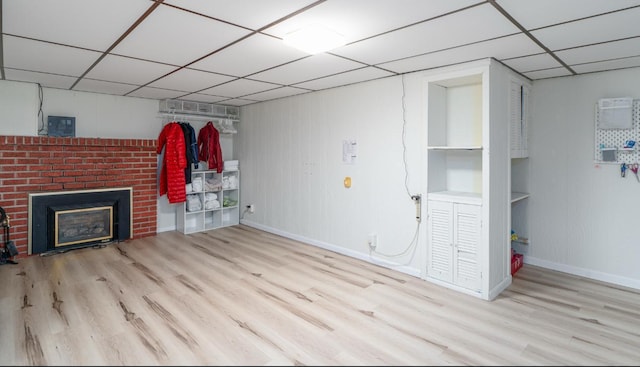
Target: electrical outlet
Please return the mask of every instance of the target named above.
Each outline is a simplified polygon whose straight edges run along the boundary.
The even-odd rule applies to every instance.
[[[378,238],[377,239],[377,234],[373,233],[368,236],[368,244],[371,250],[375,250],[377,246]]]
[[[255,212],[255,208],[254,204],[249,204],[251,205],[247,205],[247,209],[249,213],[253,213]]]

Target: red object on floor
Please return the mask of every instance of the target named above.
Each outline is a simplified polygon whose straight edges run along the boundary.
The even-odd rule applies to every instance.
[[[511,266],[511,275],[513,275],[522,267],[523,263],[523,256],[524,255],[515,253],[512,255]]]

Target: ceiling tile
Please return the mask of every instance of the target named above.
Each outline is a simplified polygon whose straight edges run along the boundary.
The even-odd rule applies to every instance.
[[[184,11],[165,6],[160,6],[150,15],[127,37],[114,48],[112,53],[183,66],[218,49],[231,42],[249,33],[247,30]]]
[[[42,73],[20,70],[19,69],[5,68],[5,77],[7,80],[11,80],[35,83],[40,84],[44,87],[63,89],[68,89],[76,82],[77,78],[73,77],[63,76],[54,74]]]
[[[185,94],[184,92],[150,87],[143,87],[131,92],[126,96],[156,99],[162,100],[163,99],[176,99],[180,97]]]
[[[588,63],[605,59],[613,59],[634,56],[640,56],[640,37],[636,37],[630,39],[575,48],[555,52],[556,55],[568,64]]]
[[[538,70],[545,69],[549,69],[563,67],[559,62],[548,53],[535,54],[537,55],[526,56],[510,59],[502,59],[501,61],[508,66],[522,73]]]
[[[251,78],[268,82],[279,83],[287,85],[298,83],[325,76],[359,68],[365,65],[336,56],[324,53],[315,55],[281,66],[262,72],[252,75]]]
[[[573,75],[570,71],[563,67],[559,67],[561,68],[556,68],[540,70],[533,71],[524,73],[525,76],[531,79],[542,79],[555,77],[568,76]]]
[[[178,67],[169,65],[151,62],[127,57],[112,55],[108,55],[91,70],[87,73],[86,77],[88,78],[141,85],[143,85],[164,75],[176,69]]]
[[[229,76],[185,68],[177,71],[150,84],[148,86],[167,89],[178,90],[189,92],[199,91],[234,79],[235,78]]]
[[[327,77],[315,79],[310,81],[293,85],[293,86],[313,90],[318,90],[356,83],[395,75],[393,73],[373,67],[365,67],[360,69],[345,72]]]
[[[629,37],[640,36],[640,26],[638,26],[638,19],[640,19],[640,7],[628,11],[608,14],[575,22],[568,23],[533,31],[532,35],[547,46],[552,51],[602,42],[616,40]]]
[[[235,44],[188,66],[192,68],[242,77],[247,76],[260,71],[308,56],[308,54],[285,45],[281,40],[268,36],[260,34],[255,34],[241,42]]]
[[[593,72],[626,68],[640,67],[640,56],[635,57],[631,57],[599,62],[588,63],[584,64],[572,65],[571,66],[576,72],[581,73]]]
[[[461,63],[470,60],[475,60],[489,57],[493,57],[499,59],[539,53],[543,51],[540,47],[524,34],[520,33],[515,35],[500,38],[481,42],[469,45],[431,53],[378,65],[383,68],[396,72],[401,73],[438,67],[443,65]]]
[[[3,37],[4,59],[4,66],[19,69],[72,76],[79,77],[102,55],[97,52],[82,49],[26,39],[4,35]]]
[[[515,33],[519,33],[518,29],[495,9],[491,5],[485,4],[459,12],[373,38],[341,47],[331,52],[349,58],[363,61],[372,65],[431,52]],[[393,50],[393,52],[381,52],[381,50]],[[482,22],[476,21],[482,18]]]
[[[251,94],[279,87],[279,85],[258,81],[243,79],[238,79],[233,81],[217,86],[201,91],[201,93],[219,96],[224,96],[230,98],[234,98],[241,97],[248,94]]]
[[[262,101],[280,98],[296,95],[309,92],[309,90],[292,87],[283,87],[279,88],[266,91],[245,96],[246,98],[258,101]]]
[[[119,95],[123,95],[137,88],[138,86],[129,84],[109,82],[105,81],[89,79],[84,78],[77,83],[73,89],[79,91],[102,93],[108,94]]]
[[[600,14],[619,9],[640,5],[640,0],[617,0],[613,1],[593,0],[537,0],[533,1],[511,0],[497,0],[497,3],[512,16],[523,26],[528,30],[551,25]]]
[[[258,102],[257,100],[253,100],[243,99],[238,98],[236,99],[230,99],[222,101],[221,104],[235,106],[242,106]]]
[[[148,0],[78,0],[52,1],[30,0],[9,1],[2,2],[2,32],[37,39],[96,50],[104,51],[114,43],[153,3]]]
[[[363,0],[328,0],[296,16],[286,20],[265,30],[266,33],[282,38],[286,34],[314,23],[319,23],[343,35],[348,43],[360,40],[411,24],[422,21],[462,8],[478,3],[478,0],[458,0],[436,1],[412,0],[379,1]]]
[[[228,99],[227,97],[214,96],[205,94],[195,93],[191,93],[180,98],[183,100],[210,103],[215,103]]]
[[[217,0],[164,0],[165,4],[173,5],[188,9],[214,18],[226,21],[241,26],[256,30],[273,22],[284,16],[294,12],[316,1],[317,0],[245,0],[239,1]]]

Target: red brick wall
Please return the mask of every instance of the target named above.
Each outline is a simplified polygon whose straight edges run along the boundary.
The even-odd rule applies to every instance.
[[[88,189],[126,187],[133,187],[133,238],[138,238],[155,235],[157,231],[157,166],[156,139],[113,139],[56,137],[0,136],[0,205],[10,217],[10,238],[15,244],[19,252],[17,258],[26,257],[28,253],[28,195],[32,193],[53,192]]]

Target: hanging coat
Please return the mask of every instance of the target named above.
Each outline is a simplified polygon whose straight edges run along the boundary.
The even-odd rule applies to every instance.
[[[170,122],[163,127],[158,139],[157,154],[161,154],[164,148],[164,154],[160,176],[159,185],[159,192],[161,196],[166,194],[168,199],[169,203],[180,203],[186,201],[186,188],[185,169],[187,164],[185,143],[183,130],[177,122]]]
[[[187,165],[185,169],[185,174],[186,184],[191,183],[192,173],[192,167],[196,169],[199,167],[199,162],[197,144],[197,139],[194,128],[190,124],[186,122],[179,122],[183,132],[184,136],[185,145],[186,153]]]
[[[197,142],[198,144],[199,160],[207,162],[209,169],[214,169],[220,174],[223,170],[224,164],[219,138],[219,133],[210,120],[205,126],[201,128],[198,134]]]

